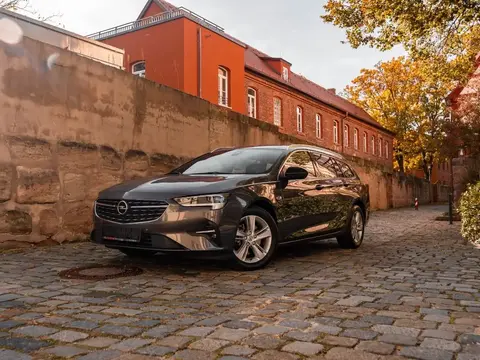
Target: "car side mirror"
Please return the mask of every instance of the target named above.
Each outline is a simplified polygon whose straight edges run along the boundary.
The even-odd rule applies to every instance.
[[[300,167],[289,167],[285,172],[282,178],[286,180],[302,180],[308,177],[308,172],[304,169]]]

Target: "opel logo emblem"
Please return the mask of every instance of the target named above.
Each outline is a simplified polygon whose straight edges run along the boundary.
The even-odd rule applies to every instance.
[[[128,210],[128,205],[125,201],[121,200],[117,205],[117,211],[120,215],[124,215]]]

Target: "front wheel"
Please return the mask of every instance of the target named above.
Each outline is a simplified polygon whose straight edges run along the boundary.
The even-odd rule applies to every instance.
[[[365,222],[365,218],[364,214],[362,210],[359,206],[355,205],[352,209],[347,226],[345,230],[345,233],[337,237],[338,244],[343,248],[352,249],[356,249],[362,244],[364,236]]]
[[[237,266],[244,270],[254,270],[259,269],[267,265],[271,260],[277,247],[278,241],[278,230],[276,222],[266,210],[258,207],[253,207],[246,210],[241,219],[238,226],[233,251],[233,260]]]

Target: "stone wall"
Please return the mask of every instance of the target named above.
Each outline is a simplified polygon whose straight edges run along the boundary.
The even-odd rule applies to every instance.
[[[184,161],[200,154],[222,146],[300,143],[304,141],[281,134],[275,126],[255,120],[172,89],[126,73],[62,50],[25,38],[21,46],[9,47],[0,44],[0,247],[56,243],[85,238],[92,227],[92,204],[99,191],[120,181],[163,173]],[[411,198],[408,191],[392,190],[392,169],[371,161],[355,160],[362,179],[370,185],[373,209],[382,209],[397,205],[408,205],[408,201],[392,201],[392,197]],[[55,65],[51,67],[51,59],[57,59]]]

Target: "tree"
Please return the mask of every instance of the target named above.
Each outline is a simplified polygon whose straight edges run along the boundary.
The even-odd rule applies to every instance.
[[[321,17],[326,21],[345,29],[348,42],[355,48],[365,45],[375,47],[383,51],[388,50],[397,45],[402,45],[415,58],[442,55],[447,58],[456,60],[457,72],[458,76],[468,74],[467,70],[472,65],[471,59],[480,49],[480,0],[329,0],[325,6],[326,14]]]
[[[363,108],[386,128],[396,133],[396,137],[393,147],[396,166],[401,172],[412,170],[422,166],[426,180],[430,180],[434,161],[439,159],[441,155],[440,150],[444,134],[443,124],[446,118],[446,111],[444,99],[452,85],[451,77],[446,67],[438,67],[440,59],[431,62],[399,57],[386,62],[378,63],[374,69],[363,69],[360,75],[352,81],[352,85],[346,87],[345,94],[348,99]]]
[[[47,16],[40,15],[37,10],[31,7],[30,0],[0,0],[0,8],[18,12],[25,13],[28,15],[36,17],[39,21],[51,22],[57,19],[61,14],[55,14]],[[56,23],[55,25],[61,25]]]

